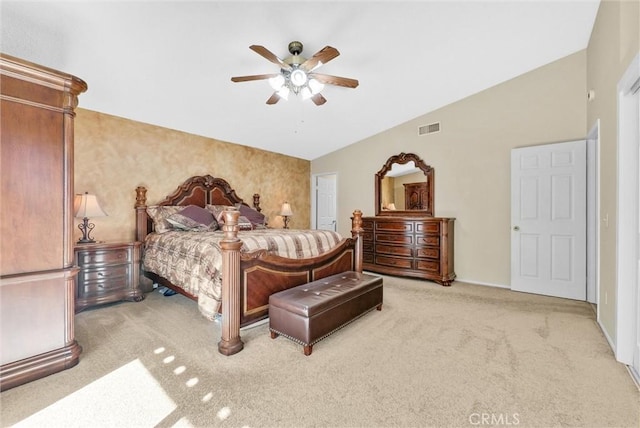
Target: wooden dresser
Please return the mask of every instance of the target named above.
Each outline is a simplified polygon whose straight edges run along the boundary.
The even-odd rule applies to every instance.
[[[363,217],[363,270],[385,274],[413,277],[432,280],[448,287],[455,278],[454,263],[454,218],[396,216],[386,216]]]
[[[0,221],[0,324],[2,328],[0,351],[0,390],[5,390],[74,366],[78,363],[81,349],[74,336],[74,319],[75,278],[78,272],[73,256],[73,182],[74,118],[79,94],[87,89],[86,83],[76,77],[6,55],[0,54],[1,123],[0,166],[1,181],[0,202],[2,213]]]
[[[144,294],[140,286],[140,272],[141,242],[104,242],[102,243],[76,244],[75,248],[76,262],[80,269],[77,280],[77,292],[75,306],[76,312],[92,306],[124,300],[140,301],[144,299]]]

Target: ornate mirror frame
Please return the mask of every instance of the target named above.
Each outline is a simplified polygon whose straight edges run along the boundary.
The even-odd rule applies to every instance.
[[[434,169],[428,165],[416,154],[403,152],[398,155],[391,156],[379,172],[375,176],[375,216],[426,216],[433,217],[434,213]],[[392,168],[393,164],[406,164],[413,161],[416,167],[424,173],[427,184],[427,195],[425,203],[426,205],[425,209],[407,210],[383,210],[381,204],[382,181],[385,176]]]

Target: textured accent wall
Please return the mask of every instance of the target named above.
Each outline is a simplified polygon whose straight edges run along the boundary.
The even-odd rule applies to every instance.
[[[280,228],[283,224],[279,212],[282,202],[290,201],[294,214],[290,222],[290,228],[308,228],[310,224],[310,162],[305,160],[147,124],[79,108],[75,123],[75,193],[87,192],[96,194],[108,217],[91,219],[96,226],[93,235],[96,240],[130,240],[134,238],[135,226],[135,187],[146,186],[149,206],[173,192],[178,185],[191,176],[208,174],[226,179],[245,202],[251,205],[254,192],[261,194],[261,206],[271,227]],[[76,240],[81,236],[80,231],[76,227],[74,236]]]

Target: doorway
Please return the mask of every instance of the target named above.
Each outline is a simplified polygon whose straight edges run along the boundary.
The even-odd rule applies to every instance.
[[[312,177],[312,220],[313,228],[321,230],[337,230],[337,208],[336,204],[337,196],[337,174],[333,173],[328,173],[324,174],[317,174]]]
[[[587,136],[587,302],[598,305],[599,287],[599,264],[600,256],[599,249],[600,235],[599,196],[600,198],[599,187],[600,180],[599,171],[600,147],[600,121],[598,119],[590,131]]]
[[[640,252],[638,246],[640,239],[640,147],[640,54],[637,54],[617,85],[618,101],[618,169],[617,184],[618,188],[617,225],[617,252],[616,353],[617,360],[628,365],[636,379],[640,379]]]

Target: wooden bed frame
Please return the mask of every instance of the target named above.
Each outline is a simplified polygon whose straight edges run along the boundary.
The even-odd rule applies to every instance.
[[[351,270],[362,272],[362,213],[357,209],[352,216],[352,237],[343,239],[334,249],[320,256],[304,259],[290,259],[268,254],[266,250],[260,250],[247,253],[241,253],[242,241],[237,237],[239,211],[235,208],[225,210],[224,238],[221,243],[223,261],[222,272],[222,336],[218,346],[219,352],[225,355],[232,355],[242,350],[243,343],[240,337],[240,327],[268,317],[268,299],[271,294],[338,273]],[[238,203],[247,204],[238,196],[226,180],[206,175],[191,177],[178,187],[173,193],[154,205],[175,205],[179,206],[194,205],[203,207],[208,204],[233,206]],[[152,221],[147,214],[146,187],[136,187],[136,239],[145,243],[145,238],[153,229]],[[164,278],[150,272],[144,272],[145,276],[157,283],[168,287],[196,301],[196,296],[191,295]],[[259,195],[255,194],[253,198],[254,209],[260,211],[259,202]]]

